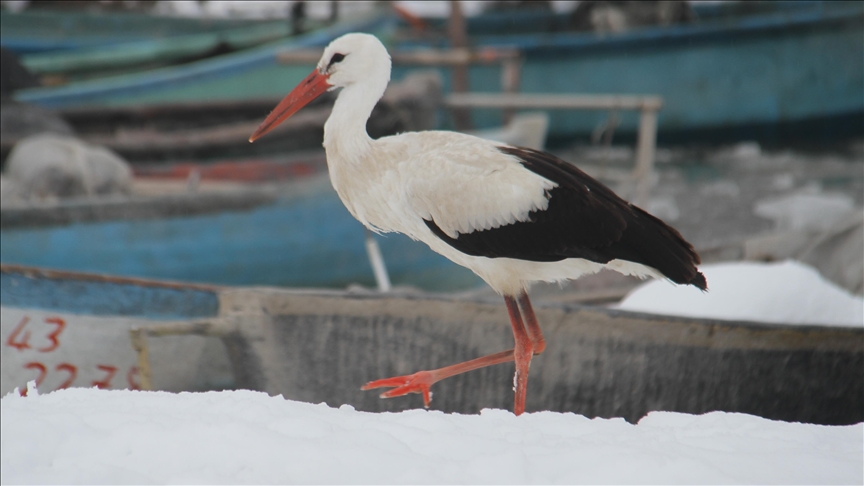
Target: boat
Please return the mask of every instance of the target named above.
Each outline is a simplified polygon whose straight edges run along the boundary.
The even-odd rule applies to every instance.
[[[219,305],[215,286],[165,283],[132,279],[47,271],[37,269],[0,265],[0,333],[2,340],[0,351],[0,394],[5,395],[17,388],[26,391],[26,382],[33,380],[43,392],[72,386],[117,389],[141,389],[141,378],[135,354],[129,343],[129,330],[140,326],[217,316]],[[150,350],[155,359],[168,365],[152,364],[157,376],[153,384],[160,389],[178,392],[233,388],[234,379],[229,369],[220,370],[219,359],[224,359],[224,352],[217,343],[195,337],[154,344]],[[167,362],[171,355],[184,357],[184,361]]]
[[[749,2],[744,6],[731,2],[719,5],[694,3],[697,22],[667,26],[649,26],[615,34],[603,34],[566,31],[567,15],[525,12],[491,14],[468,20],[472,46],[516,48],[524,54],[520,86],[524,93],[649,93],[661,96],[665,103],[657,121],[660,144],[701,139],[724,141],[763,139],[771,141],[793,138],[833,140],[860,136],[864,122],[864,3],[857,2]],[[607,113],[553,111],[550,122],[550,143],[590,134],[608,119]],[[500,83],[494,68],[475,68],[470,71],[470,86],[476,90],[496,90]],[[500,112],[487,110],[473,112],[474,126],[485,127],[500,124]],[[617,132],[626,136],[634,134],[639,118],[634,114],[621,113]],[[428,42],[418,40],[407,43],[402,48],[446,47],[446,41]]]
[[[659,143],[705,139],[722,141],[755,139],[775,141],[791,137],[815,140],[858,136],[864,123],[864,45],[860,42],[864,29],[864,6],[859,2],[764,2],[743,12],[733,6],[696,6],[701,20],[688,24],[646,27],[616,34],[567,32],[537,33],[551,22],[548,14],[523,15],[513,33],[500,34],[506,25],[515,25],[512,17],[493,16],[470,21],[476,34],[471,37],[473,47],[505,47],[519,49],[524,55],[520,84],[523,93],[658,94],[665,102],[658,120]],[[65,87],[21,90],[15,99],[50,107],[147,105],[179,101],[238,100],[264,96],[283,97],[286,86],[296,85],[313,65],[277,66],[274,57],[279,51],[322,46],[338,34],[350,30],[374,32],[384,39],[391,52],[447,46],[441,41],[397,38],[393,32],[394,19],[380,16],[379,23],[329,29],[288,43],[275,44],[155,72],[90,82],[75,83]],[[587,136],[608,120],[609,113],[553,110],[550,121],[550,144]],[[473,66],[469,72],[473,91],[499,91],[500,68],[496,66]],[[500,110],[473,110],[474,128],[485,129],[502,125]],[[623,113],[617,116],[617,133],[627,138],[637,131],[638,115]],[[396,67],[392,79],[399,79],[410,71],[408,67]]]
[[[70,375],[68,364],[82,371],[86,361],[111,363],[119,372],[135,368],[136,387],[163,390],[171,380],[200,391],[220,369],[228,369],[220,387],[257,390],[289,399],[376,412],[406,410],[423,406],[419,395],[384,400],[359,388],[369,380],[442,366],[511,347],[509,321],[500,302],[463,295],[444,294],[235,287],[207,287],[1,265],[2,394],[45,372],[40,392],[58,388]],[[621,417],[633,423],[654,409],[695,414],[718,410],[757,415],[771,419],[833,425],[853,424],[864,421],[864,329],[755,323],[648,315],[599,307],[537,302],[535,308],[548,342],[547,350],[533,360],[527,411],[573,412],[590,417]],[[476,413],[485,408],[510,409],[513,366],[503,365],[466,373],[435,384],[431,409],[447,412]],[[208,362],[178,343],[185,339],[198,339],[196,346],[209,346]],[[86,387],[109,372],[91,365],[96,376],[71,383]],[[110,387],[130,386],[118,379]],[[54,360],[52,351],[68,353]]]
[[[236,102],[190,102],[148,106],[70,108],[57,111],[74,129],[78,137],[91,144],[110,148],[135,165],[165,161],[255,158],[264,155],[279,155],[304,150],[320,150],[323,137],[323,126],[330,113],[335,96],[328,95],[298,117],[288,122],[279,135],[261,143],[251,144],[247,140],[262,119],[280,100],[275,98],[260,98]],[[434,129],[441,98],[441,80],[437,73],[417,72],[405,77],[388,88],[366,127],[374,138],[403,132]],[[0,144],[7,152],[18,141],[10,137]]]
[[[343,288],[356,284],[373,287],[377,283],[367,254],[365,230],[344,208],[328,179],[323,151],[282,160],[263,160],[251,165],[248,160],[186,171],[185,178],[166,185],[170,175],[151,170],[149,184],[139,179],[132,195],[83,198],[4,205],[0,210],[0,262],[135,277],[227,285],[267,285],[297,287]],[[393,285],[418,287],[429,290],[461,290],[480,286],[480,279],[424,246],[401,235],[376,236]],[[201,180],[214,172],[224,177]],[[241,178],[259,183],[239,184]]]
[[[0,45],[18,54],[46,52],[70,51],[158,39],[169,39],[181,36],[200,34],[218,34],[232,31],[239,28],[250,28],[272,24],[272,21],[245,19],[224,19],[159,16],[136,13],[98,12],[77,10],[27,9],[17,12],[3,8],[0,12]]]
[[[392,24],[390,17],[378,10],[288,39],[277,40],[255,47],[177,66],[169,66],[140,73],[133,73],[77,82],[58,87],[43,87],[16,91],[15,100],[36,104],[47,108],[145,105],[203,101],[235,101],[284,95],[281,91],[304,77],[308,69],[279,66],[275,54],[285,50],[323,46],[342,34],[355,31],[373,32],[386,37],[386,27]]]
[[[102,78],[113,75],[144,71],[168,65],[176,65],[252,47],[291,36],[293,27],[283,19],[249,26],[242,26],[213,31],[129,41],[68,50],[53,51],[29,54],[21,57],[22,64],[32,73],[48,81],[54,86],[85,79]]]

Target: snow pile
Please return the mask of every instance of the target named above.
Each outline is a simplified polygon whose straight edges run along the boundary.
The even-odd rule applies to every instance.
[[[289,401],[257,392],[237,391],[179,394],[88,389],[69,389],[38,396],[21,397],[12,393],[2,399],[2,457],[0,469],[4,483],[501,483],[862,483],[864,479],[864,425],[834,427],[772,421],[748,415],[717,412],[699,416],[662,412],[651,413],[634,426],[621,419],[588,419],[579,415],[542,412],[516,417],[507,411],[485,410],[479,415],[455,415],[423,410],[376,414]]]
[[[857,327],[864,327],[864,299],[853,295],[823,278],[816,270],[799,262],[788,261],[777,263],[740,262],[699,266],[708,281],[709,292],[704,293],[692,286],[676,286],[664,281],[653,281],[640,286],[628,295],[617,307],[621,309],[658,314],[734,320],[743,320],[775,323],[829,325]]]

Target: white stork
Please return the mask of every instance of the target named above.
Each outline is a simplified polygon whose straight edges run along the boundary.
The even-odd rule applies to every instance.
[[[454,132],[430,131],[371,139],[366,130],[367,119],[389,83],[392,62],[384,45],[373,35],[354,33],[337,38],[326,48],[315,70],[281,101],[250,137],[252,143],[324,92],[342,87],[324,129],[324,145],[332,185],[351,214],[368,228],[378,233],[398,232],[427,244],[432,250],[475,272],[505,299],[516,344],[513,349],[443,368],[366,383],[363,389],[394,387],[380,396],[386,398],[421,392],[426,406],[430,403],[429,386],[447,377],[489,365],[516,361],[514,414],[524,413],[528,373],[531,357],[544,351],[545,343],[526,291],[534,281],[559,282],[608,268],[628,275],[651,276],[707,289],[706,278],[696,269],[700,257],[675,229],[625,201],[574,166],[544,152],[505,145]]]

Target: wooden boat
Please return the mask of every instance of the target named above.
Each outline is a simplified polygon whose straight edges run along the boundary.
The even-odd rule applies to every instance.
[[[376,282],[367,256],[364,228],[348,213],[329,184],[322,152],[285,161],[254,166],[237,163],[227,176],[235,179],[244,170],[251,179],[268,177],[264,184],[243,185],[221,182],[194,184],[187,191],[185,180],[174,184],[178,192],[146,195],[146,188],[134,195],[15,205],[5,203],[0,210],[0,262],[118,275],[231,285],[272,285],[298,287],[344,288],[353,284],[374,286]],[[434,290],[457,290],[476,287],[481,282],[472,273],[459,267],[420,244],[400,235],[377,237],[392,283]],[[287,178],[287,183],[273,180],[278,174]],[[153,190],[165,185],[161,183],[147,186]]]
[[[73,51],[79,49],[195,34],[208,34],[224,32],[238,28],[265,25],[272,22],[259,20],[196,18],[157,16],[132,13],[116,13],[67,10],[28,9],[18,12],[3,9],[0,13],[0,45],[19,54],[54,51]]]
[[[766,2],[745,15],[731,14],[722,7],[705,7],[698,23],[663,27],[648,27],[612,35],[567,32],[535,33],[549,23],[549,15],[524,15],[513,33],[493,35],[501,25],[514,25],[511,18],[482,28],[482,19],[475,21],[474,47],[505,46],[520,49],[525,55],[520,84],[525,93],[652,93],[664,98],[664,107],[658,121],[660,142],[704,138],[777,140],[792,136],[818,140],[858,135],[864,119],[864,60],[864,46],[860,41],[864,28],[864,6],[858,2]],[[112,106],[210,100],[231,101],[267,96],[284,96],[284,86],[293,86],[311,69],[311,65],[277,67],[273,58],[279,50],[321,45],[345,29],[335,28],[281,45],[272,45],[157,72],[93,82],[83,82],[56,89],[32,89],[19,92],[16,99],[49,107]],[[550,121],[552,143],[591,133],[606,120],[607,114],[555,110]],[[498,91],[500,74],[497,66],[477,66],[470,69],[470,83],[474,90]],[[474,128],[487,128],[502,125],[499,110],[474,110]],[[346,30],[375,31],[385,39],[390,39],[384,17],[376,24],[354,24]],[[620,114],[618,133],[626,135],[636,131],[637,115]],[[432,41],[390,42],[390,50],[443,46]],[[407,68],[394,69],[394,80],[406,74]]]
[[[53,88],[35,88],[16,92],[15,99],[52,108],[79,106],[120,106],[202,101],[227,101],[280,96],[282,88],[298,81],[306,74],[307,68],[287,68],[276,63],[275,54],[283,50],[325,45],[338,36],[351,31],[370,31],[385,35],[383,30],[389,23],[389,17],[379,12],[373,12],[367,16],[341,22],[287,40],[279,40],[256,47],[178,66],[156,69],[143,73],[113,76],[108,78],[84,81]]]
[[[523,93],[649,93],[661,96],[665,102],[657,123],[660,142],[689,141],[699,137],[740,140],[765,139],[777,141],[784,138],[829,139],[859,136],[864,119],[864,6],[859,2],[764,2],[742,7],[733,1],[725,5],[692,5],[699,20],[689,24],[649,27],[609,35],[565,31],[566,16],[527,12],[491,15],[468,22],[473,47],[505,47],[519,49],[524,55],[521,79]],[[589,134],[606,120],[609,114],[559,111],[551,113],[550,138],[559,140]],[[478,67],[470,70],[471,89],[494,91],[499,84],[496,70]],[[475,126],[482,127],[500,124],[500,112],[477,110],[472,114]],[[617,133],[635,134],[637,116],[621,113]],[[414,47],[445,47],[445,43],[411,42]]]
[[[175,35],[169,37],[151,38],[69,50],[53,51],[22,56],[21,62],[31,72],[51,81],[52,86],[84,79],[101,78],[112,75],[140,72],[164,66],[180,64],[248,48],[291,36],[292,30],[290,24],[283,20],[279,20],[209,32]]]
[[[136,357],[129,343],[129,330],[136,327],[177,320],[211,317],[218,315],[218,300],[215,287],[189,284],[184,285],[89,275],[74,275],[1,265],[0,270],[0,336],[0,394],[5,395],[17,387],[23,390],[27,381],[35,380],[42,392],[72,386],[139,390],[141,379]],[[154,343],[151,353],[163,366],[154,362],[153,370],[159,375],[153,383],[160,389],[179,392],[233,387],[234,381],[220,345],[198,337],[192,338],[183,337],[174,342]],[[171,355],[185,358],[169,364]],[[220,372],[219,358],[226,362]]]
[[[170,378],[193,389],[204,389],[205,379],[226,363],[233,380],[229,386],[282,394],[285,398],[339,406],[346,403],[365,411],[397,411],[422,406],[419,395],[381,401],[375,392],[360,392],[360,386],[369,380],[449,364],[510,347],[508,320],[500,303],[461,297],[418,293],[390,294],[262,288],[214,288],[59,272],[5,265],[0,268],[3,394],[46,370],[42,391],[58,387],[70,374],[68,364],[83,371],[85,360],[110,363],[122,372],[137,365],[137,386],[164,389]],[[654,316],[594,307],[539,304],[535,307],[548,341],[546,352],[534,359],[527,409],[581,413],[590,417],[623,417],[632,422],[653,410],[701,413],[716,410],[754,414],[773,419],[828,424],[850,424],[864,421],[864,329],[815,326],[794,326]],[[456,376],[435,385],[432,409],[474,414],[483,408],[508,408],[512,402],[512,366],[503,365]],[[177,343],[191,337],[210,347],[209,368],[194,351]],[[71,384],[88,387],[109,372],[93,366],[95,375]],[[121,343],[133,325],[137,359],[131,345]],[[62,350],[63,360],[48,361]],[[121,379],[109,385],[122,388]],[[218,338],[224,347],[211,346]]]

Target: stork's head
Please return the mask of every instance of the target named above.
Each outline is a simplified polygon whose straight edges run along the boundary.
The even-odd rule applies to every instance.
[[[390,78],[391,66],[390,58],[385,47],[375,36],[361,33],[349,33],[334,40],[326,48],[316,68],[282,100],[254,132],[248,141],[253,142],[271,130],[313,100],[325,92],[338,88],[345,88],[355,85],[368,85],[369,96],[381,96]]]
[[[382,43],[374,35],[359,33],[350,33],[337,38],[327,46],[317,67],[319,73],[328,77],[328,83],[334,87],[345,87],[358,82],[364,81],[373,76],[382,77],[389,81],[391,66],[390,56]]]

